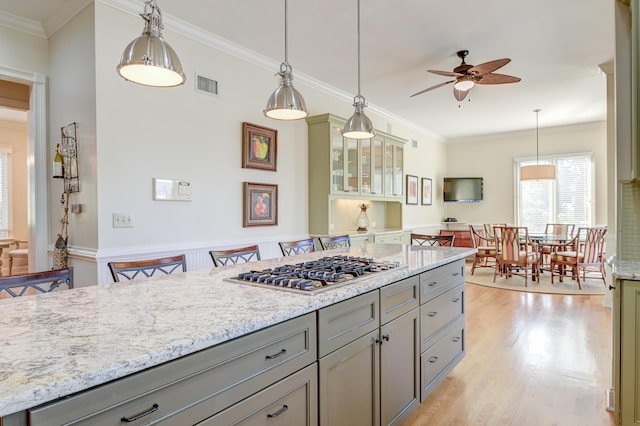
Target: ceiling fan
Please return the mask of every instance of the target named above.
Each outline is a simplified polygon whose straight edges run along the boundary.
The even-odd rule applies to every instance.
[[[468,50],[459,50],[456,55],[462,60],[460,65],[453,69],[454,72],[434,70],[428,70],[429,72],[440,75],[451,77],[455,77],[455,79],[441,83],[418,92],[409,97],[413,97],[451,83],[455,83],[453,91],[455,97],[458,101],[462,101],[475,84],[502,84],[519,82],[521,79],[517,77],[501,74],[496,74],[492,72],[511,62],[509,58],[498,59],[475,66],[466,63],[465,59],[469,52]]]

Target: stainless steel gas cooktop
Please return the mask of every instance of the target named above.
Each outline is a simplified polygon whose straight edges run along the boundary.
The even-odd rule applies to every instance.
[[[353,283],[358,279],[400,268],[402,266],[397,262],[376,262],[372,258],[345,256],[339,256],[323,257],[316,260],[284,265],[262,270],[253,270],[241,273],[235,277],[224,279],[227,281],[294,292],[301,294],[312,295]]]

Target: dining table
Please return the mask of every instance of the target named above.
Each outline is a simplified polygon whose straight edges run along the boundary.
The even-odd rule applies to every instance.
[[[549,271],[549,268],[544,269],[544,248],[548,247],[549,254],[555,251],[559,247],[565,246],[565,245],[574,238],[565,234],[556,234],[534,233],[529,235],[529,239],[537,245],[539,266],[540,273],[545,270]]]

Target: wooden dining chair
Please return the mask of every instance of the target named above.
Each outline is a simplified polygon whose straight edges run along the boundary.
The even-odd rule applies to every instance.
[[[567,242],[574,238],[575,224],[569,224],[547,223],[545,229],[545,236],[547,241],[542,244],[540,248],[540,261],[541,267],[549,263],[549,257],[557,246],[562,246]]]
[[[495,268],[497,252],[495,235],[487,236],[486,231],[478,229],[472,225],[469,225],[471,235],[472,245],[477,251],[475,255],[471,269],[471,275],[473,275],[476,268],[483,267]]]
[[[508,225],[505,223],[485,223],[484,225],[483,223],[484,232],[484,236],[492,241],[495,237],[495,227],[504,227]]]
[[[559,247],[555,252],[551,253],[550,260],[551,283],[554,284],[554,277],[558,276],[561,282],[570,269],[572,278],[576,279],[579,289],[582,289],[581,284],[580,272],[582,272],[582,280],[586,280],[588,273],[597,273],[602,280],[606,289],[605,269],[603,256],[604,250],[604,237],[607,231],[607,227],[591,227],[589,228],[579,228],[574,238],[563,247]]]
[[[122,280],[128,280],[139,279],[159,275],[166,275],[178,272],[186,272],[186,261],[184,255],[177,255],[177,256],[155,259],[136,261],[127,261],[109,262],[108,266],[111,272],[114,282],[119,282]]]
[[[442,246],[453,247],[455,235],[433,235],[414,233],[410,233],[410,240],[412,245],[427,246]]]
[[[528,286],[528,277],[530,273],[533,281],[539,280],[539,269],[537,245],[529,239],[527,227],[521,227],[509,226],[501,227],[497,226],[495,228],[496,247],[497,251],[496,256],[496,267],[494,271],[494,283],[498,273],[502,276],[506,275],[507,278],[513,275],[521,276],[525,278],[525,287]]]
[[[215,266],[217,267],[229,265],[246,263],[261,260],[258,245],[254,245],[252,246],[223,250],[211,250],[209,253]]]
[[[288,242],[279,242],[279,245],[284,256],[288,256],[307,253],[314,252],[316,251],[315,243],[313,238],[308,238],[310,239],[306,239]]]
[[[349,235],[342,235],[338,236],[319,237],[319,241],[322,249],[325,250],[340,248],[347,248],[351,246],[351,241]]]
[[[30,294],[45,293],[51,292],[58,289],[72,289],[74,285],[73,280],[73,267],[69,268],[45,271],[10,276],[4,277],[0,277],[0,299],[3,294],[7,294],[13,297],[25,296]],[[30,288],[34,291],[29,292]]]

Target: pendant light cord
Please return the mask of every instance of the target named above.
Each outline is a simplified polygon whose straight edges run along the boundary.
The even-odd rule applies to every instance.
[[[285,10],[285,34],[284,32],[285,38],[285,44],[284,42],[285,48],[285,63],[289,68],[288,57],[288,7],[287,5],[288,1],[284,0]]]
[[[535,109],[534,111],[536,114],[536,165],[540,164],[539,163],[539,139],[538,134],[539,130],[538,119],[538,115],[540,111],[540,109]]]
[[[358,65],[357,69],[358,75],[358,97],[361,98],[360,75],[361,74],[360,69],[360,0],[358,0],[357,3],[357,45]]]

